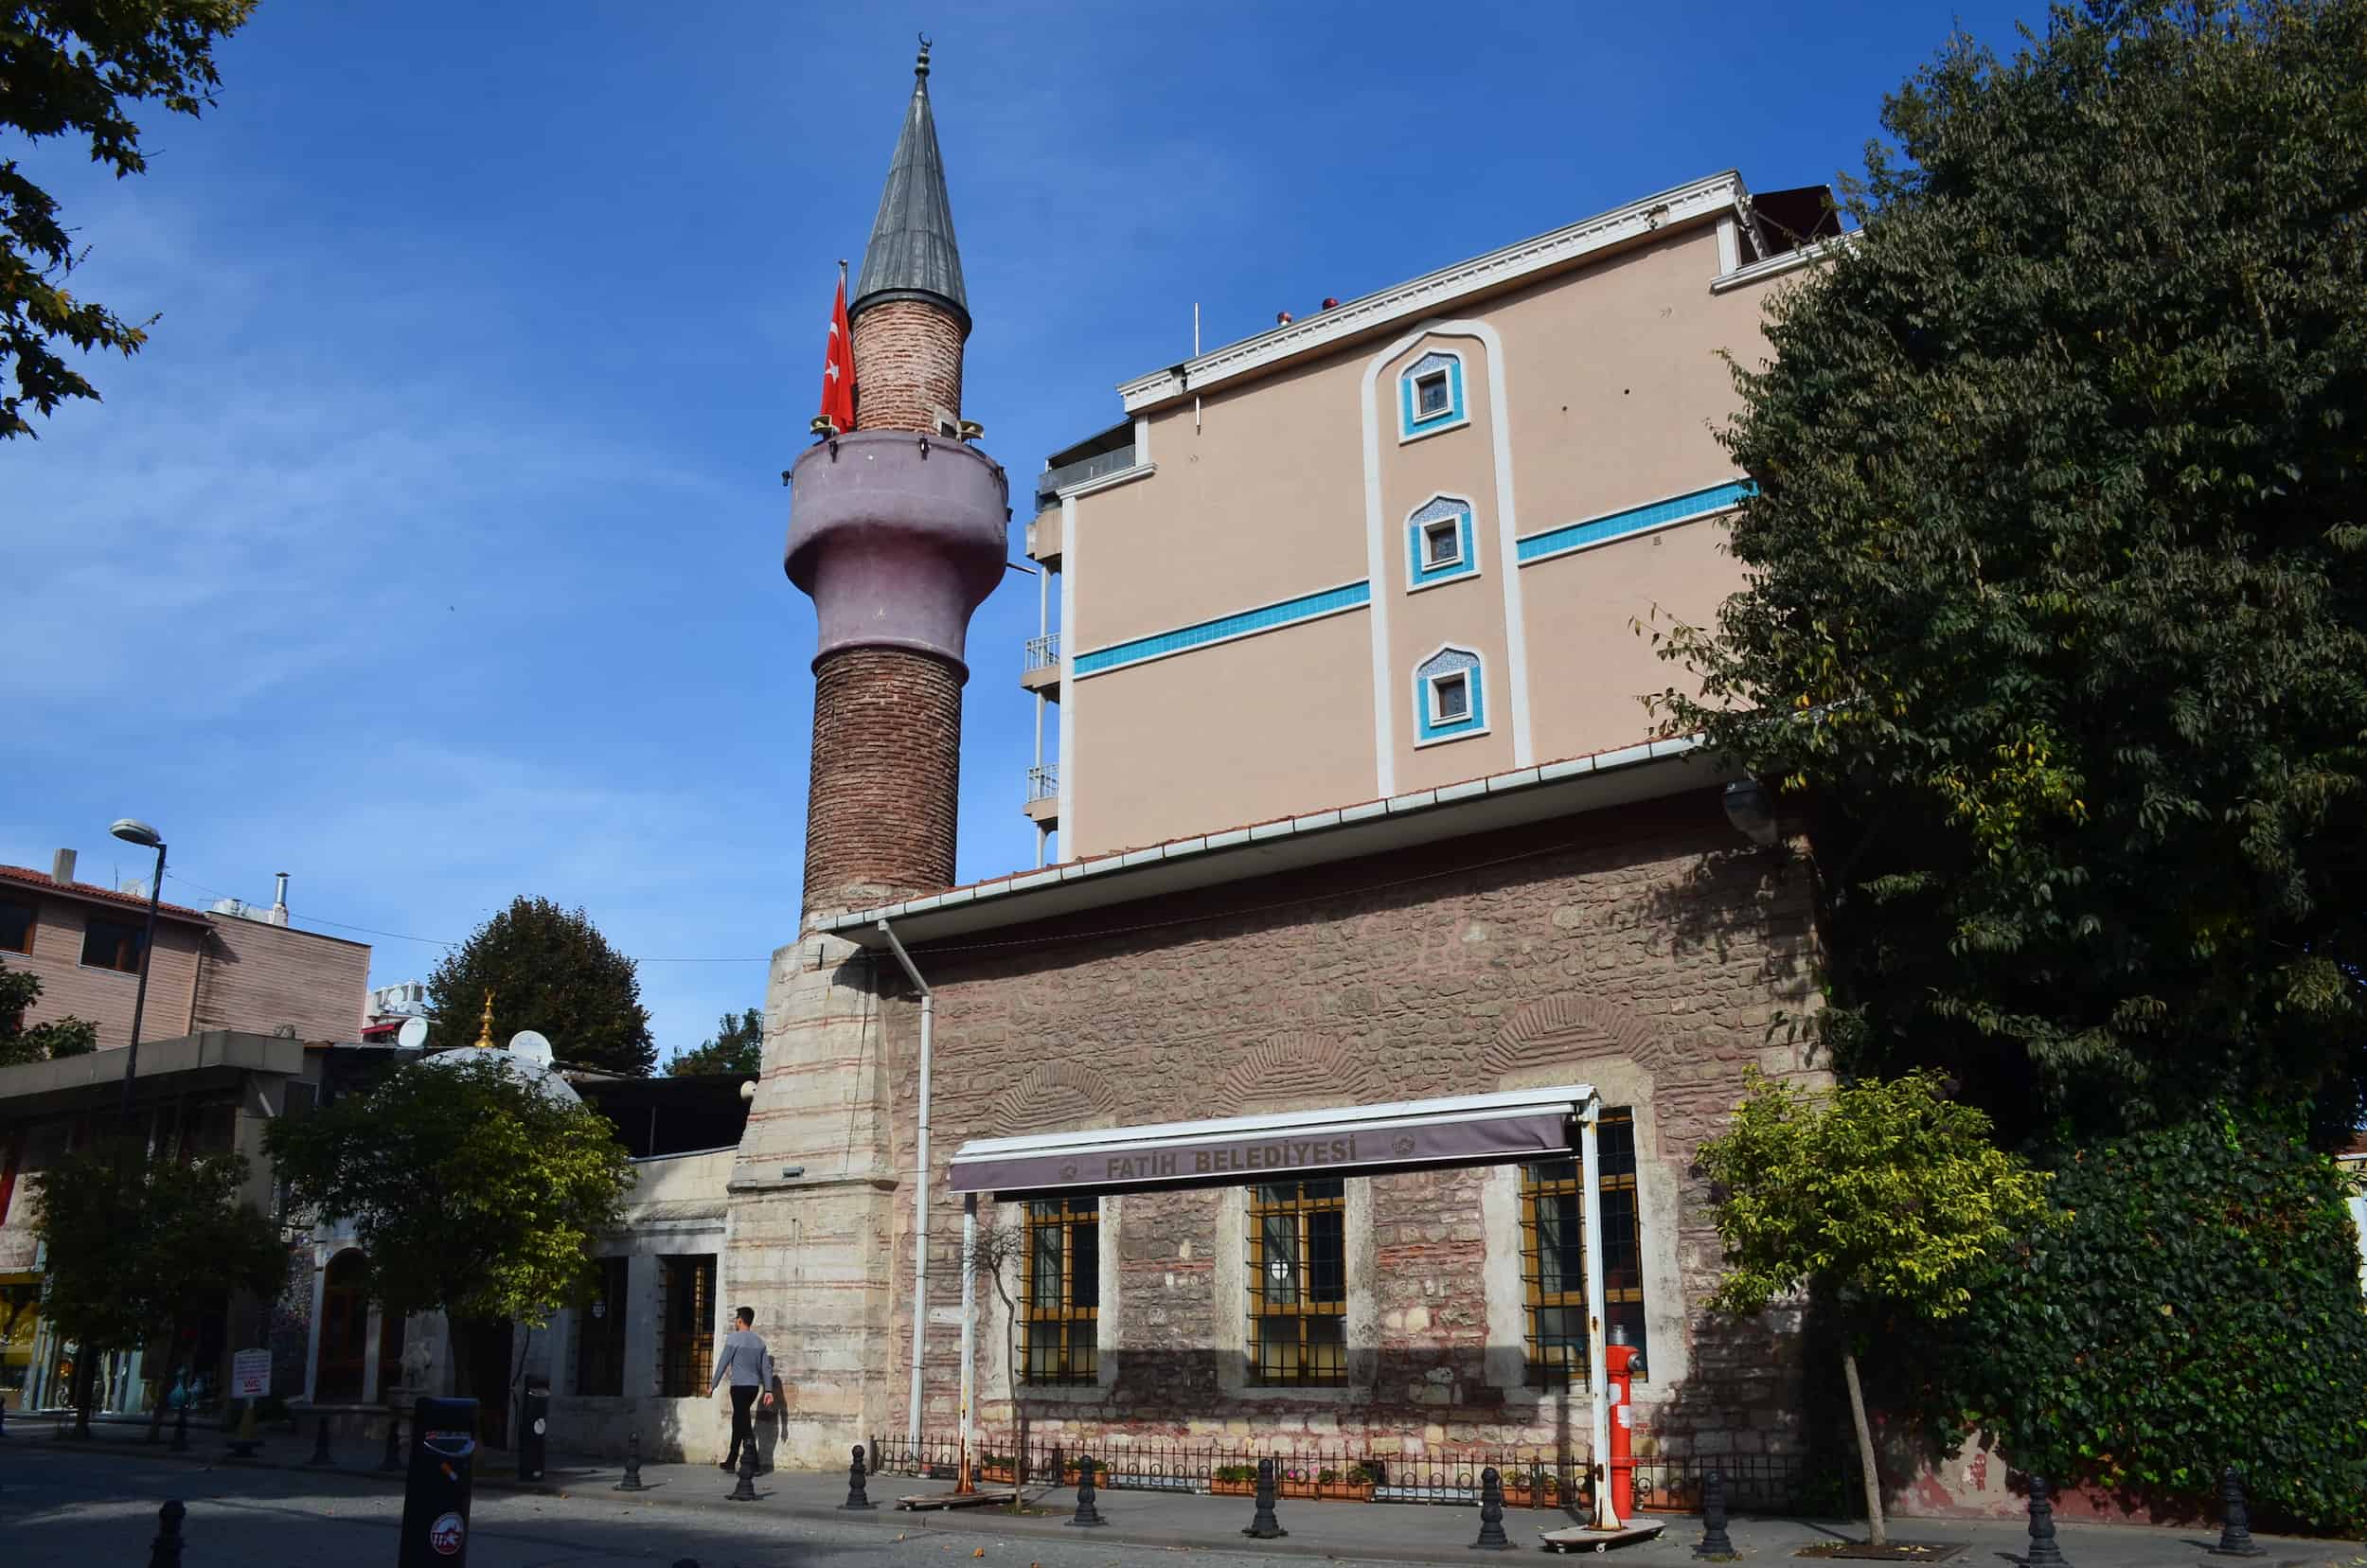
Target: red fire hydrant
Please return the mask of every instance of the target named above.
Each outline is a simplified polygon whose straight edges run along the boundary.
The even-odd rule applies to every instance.
[[[1634,1460],[1632,1454],[1632,1375],[1641,1361],[1641,1349],[1624,1342],[1626,1333],[1614,1329],[1612,1342],[1604,1346],[1611,1397],[1610,1422],[1610,1480],[1611,1507],[1623,1524],[1632,1520],[1634,1507]]]

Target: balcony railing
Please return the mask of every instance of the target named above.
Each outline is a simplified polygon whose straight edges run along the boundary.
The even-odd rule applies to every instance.
[[[1060,490],[1135,467],[1135,447],[1130,445],[1041,472],[1037,476],[1036,489],[1040,507],[1051,505]]]
[[[1032,766],[1027,773],[1027,800],[1031,802],[1057,797],[1059,793],[1058,766]]]
[[[1060,633],[1054,633],[1031,638],[1026,641],[1024,652],[1024,673],[1031,673],[1060,665]]]

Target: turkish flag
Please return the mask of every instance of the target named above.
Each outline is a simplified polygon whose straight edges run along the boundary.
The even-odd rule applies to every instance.
[[[853,430],[855,369],[843,275],[838,285],[829,329],[820,414],[843,433]]]

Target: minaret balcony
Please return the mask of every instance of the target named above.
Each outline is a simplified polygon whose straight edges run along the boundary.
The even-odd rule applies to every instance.
[[[939,655],[963,668],[968,618],[1002,580],[1009,512],[1006,473],[988,455],[958,440],[899,429],[849,432],[814,445],[791,469],[792,510],[784,569],[794,583],[815,600],[819,629],[817,657],[854,646],[904,648]]]

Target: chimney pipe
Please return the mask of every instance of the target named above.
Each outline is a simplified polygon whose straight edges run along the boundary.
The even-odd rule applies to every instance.
[[[62,887],[74,882],[78,854],[73,848],[60,848],[54,851],[52,876],[53,882]]]
[[[291,922],[286,900],[289,873],[282,871],[276,874],[276,880],[275,894],[275,902],[270,915],[270,923],[280,926],[286,926]]]

